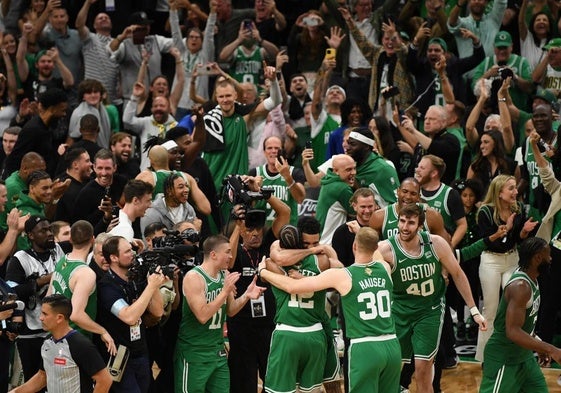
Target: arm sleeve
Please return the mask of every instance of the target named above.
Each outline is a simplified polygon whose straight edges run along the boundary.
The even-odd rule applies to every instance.
[[[481,253],[487,249],[486,243],[484,239],[480,239],[472,244],[462,248],[456,250],[456,256],[459,262],[466,261],[474,258],[481,255]]]
[[[92,342],[80,333],[76,332],[67,338],[71,355],[73,359],[81,370],[91,377],[97,373],[105,367],[105,364],[98,351]]]
[[[28,301],[30,296],[32,296],[35,292],[35,286],[32,281],[26,281],[26,273],[17,257],[12,257],[8,262],[5,280],[8,284],[14,291],[17,294],[18,298],[24,302]]]
[[[204,37],[202,49],[202,52],[206,58],[208,62],[213,62],[215,57],[215,51],[214,32],[216,23],[217,15],[216,13],[210,13],[208,17],[206,26],[204,32]]]
[[[447,202],[449,213],[450,211],[451,216],[454,221],[465,217],[465,213],[461,199],[460,195],[454,188],[449,193]]]
[[[132,131],[137,134],[141,132],[143,128],[143,119],[136,116],[137,106],[137,101],[133,101],[132,98],[125,107],[123,115],[123,123]]]

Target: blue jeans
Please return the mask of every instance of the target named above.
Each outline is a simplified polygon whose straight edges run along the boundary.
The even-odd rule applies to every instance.
[[[114,382],[111,388],[111,392],[118,393],[144,393],[148,392],[150,381],[150,373],[151,371],[148,356],[141,356],[143,357],[129,358],[124,373],[120,382]]]

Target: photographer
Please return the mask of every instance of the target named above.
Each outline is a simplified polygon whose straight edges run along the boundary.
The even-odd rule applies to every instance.
[[[490,79],[495,86],[494,91],[498,90],[503,80],[510,76],[512,79],[512,83],[509,92],[515,105],[524,110],[528,110],[527,99],[527,94],[530,94],[534,88],[532,81],[531,70],[527,59],[512,53],[513,47],[513,43],[511,35],[505,31],[499,31],[494,40],[494,56],[487,56],[474,70],[472,85],[473,90],[480,79]],[[491,98],[495,95],[493,91]],[[497,106],[493,105],[494,109]]]
[[[268,290],[257,299],[247,303],[238,314],[227,319],[230,348],[228,360],[230,371],[230,393],[255,391],[257,387],[257,372],[264,381],[271,336],[274,327],[275,305],[273,294]],[[230,244],[232,251],[232,258],[230,264],[230,271],[240,273],[240,278],[236,284],[236,293],[243,293],[251,283],[257,271],[257,266],[263,257],[269,255],[270,245],[277,239],[282,226],[289,223],[290,217],[290,208],[283,202],[272,194],[267,201],[275,213],[275,218],[270,228],[265,227],[265,212],[261,210],[250,210],[248,206],[235,205],[233,212],[236,217],[236,226],[230,238]],[[245,179],[251,189],[257,189],[260,179],[251,177]],[[257,285],[267,287],[269,285],[258,280]],[[240,245],[240,236],[243,241]]]
[[[6,393],[8,388],[9,379],[10,373],[9,374],[11,360],[12,346],[18,331],[13,329],[20,327],[16,324],[23,322],[23,311],[17,311],[13,309],[9,309],[0,312],[0,393]],[[12,302],[14,295],[10,293],[12,291],[9,285],[4,280],[0,278],[0,306]],[[9,322],[17,323],[14,325]]]
[[[131,245],[124,237],[115,236],[106,240],[102,246],[102,250],[105,260],[109,262],[111,268],[98,284],[98,323],[106,328],[109,333],[114,339],[116,345],[127,347],[130,356],[122,373],[121,380],[113,384],[112,388],[113,392],[147,392],[151,376],[148,354],[146,331],[146,326],[143,320],[145,317],[159,319],[163,314],[163,301],[159,289],[167,279],[161,272],[158,267],[154,273],[148,275],[144,285],[128,279],[128,273],[135,257]]]
[[[64,256],[64,252],[59,245],[55,243],[49,222],[46,218],[39,216],[31,216],[25,224],[25,231],[31,244],[29,249],[19,251],[8,261],[6,280],[12,291],[16,293],[19,299],[25,303],[25,323],[16,342],[20,356],[25,380],[30,379],[38,371],[41,364],[41,345],[47,334],[42,328],[40,317],[42,300],[47,291],[51,276],[57,262]]]

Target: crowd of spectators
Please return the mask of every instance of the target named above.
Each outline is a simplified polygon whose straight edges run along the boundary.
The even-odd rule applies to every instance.
[[[296,225],[302,217],[315,216],[319,223],[319,244],[309,246],[320,254],[331,244],[345,267],[353,263],[351,243],[360,226],[372,226],[386,239],[398,232],[392,225],[404,203],[424,203],[427,230],[442,236],[457,252],[484,238],[486,252],[460,262],[489,329],[479,334],[453,284],[448,287],[446,316],[437,363],[439,369],[456,366],[455,344],[477,343],[477,359],[483,361],[483,348],[492,331],[501,291],[517,266],[519,243],[536,234],[551,243],[552,271],[539,277],[542,303],[536,330],[544,341],[551,342],[558,329],[559,293],[561,274],[561,216],[552,202],[558,200],[555,178],[561,179],[561,154],[556,133],[560,124],[561,50],[559,3],[545,0],[160,0],[145,2],[126,0],[2,0],[0,18],[0,179],[0,301],[13,291],[25,305],[19,336],[5,329],[0,332],[0,358],[7,359],[15,341],[22,368],[0,367],[0,393],[8,391],[10,370],[21,370],[26,381],[41,369],[41,346],[46,335],[40,322],[42,298],[54,291],[59,265],[82,260],[97,275],[68,282],[73,310],[66,319],[94,342],[105,362],[121,345],[129,348],[129,358],[121,379],[113,378],[112,391],[173,392],[181,366],[174,365],[175,341],[179,334],[182,349],[193,343],[181,336],[180,322],[190,305],[179,268],[167,283],[156,273],[137,283],[126,275],[135,254],[163,246],[161,238],[180,238],[185,245],[201,246],[210,237],[209,248],[192,254],[191,266],[210,261],[222,242],[213,235],[227,234],[233,255],[227,266],[242,279],[223,287],[239,297],[226,299],[230,313],[224,335],[231,333],[230,376],[208,374],[220,384],[231,378],[230,392],[255,391],[258,374],[264,380],[276,306],[268,288],[264,298],[252,277],[284,224]],[[241,337],[246,328],[258,346]],[[201,361],[182,352],[182,361]],[[156,378],[149,367],[155,363],[160,371]],[[52,309],[68,310],[55,301]],[[440,392],[438,372],[433,385]],[[67,327],[61,319],[57,332]],[[402,386],[410,381],[402,374]]]

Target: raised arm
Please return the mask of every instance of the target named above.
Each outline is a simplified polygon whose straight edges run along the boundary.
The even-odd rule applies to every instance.
[[[312,102],[311,104],[312,116],[315,120],[319,119],[321,112],[323,108],[323,99],[327,90],[331,76],[332,71],[336,65],[336,59],[324,59],[320,68],[318,72],[314,88]]]
[[[211,206],[209,200],[199,187],[196,180],[190,175],[184,172],[183,175],[189,183],[190,190],[190,194],[195,204],[195,209],[203,214],[208,215],[211,213]]]
[[[163,285],[167,278],[157,270],[155,273],[149,275],[148,280],[148,284],[138,299],[137,299],[130,305],[123,307],[118,313],[117,317],[123,322],[131,326],[135,325],[139,320],[148,308],[150,303],[153,299],[154,292],[159,291],[160,286]]]
[[[63,85],[65,88],[69,88],[73,86],[75,81],[73,76],[71,72],[60,58],[58,50],[55,46],[47,51],[47,53],[52,59],[59,71],[63,81]]]
[[[518,24],[520,40],[523,41],[525,40],[528,34],[528,27],[526,21],[526,11],[528,3],[528,0],[522,0],[518,14]]]
[[[46,25],[50,15],[53,9],[61,6],[61,0],[48,0],[44,10],[36,21],[33,25],[33,29],[29,36],[30,42],[36,43],[41,35]]]
[[[441,82],[441,87],[444,98],[446,104],[450,105],[454,105],[455,99],[453,88],[447,76],[446,71],[446,59],[444,55],[441,55],[441,59],[435,64],[435,70],[436,70]]]
[[[201,325],[207,323],[218,311],[227,300],[231,293],[235,291],[235,284],[240,277],[240,273],[227,273],[224,281],[224,285],[221,291],[211,302],[207,303],[204,280],[199,274],[194,271],[190,271],[186,275],[183,281],[183,292],[188,305],[191,310]]]
[[[219,55],[219,60],[223,62],[227,62],[231,61],[234,53],[237,47],[241,45],[244,40],[249,40],[252,36],[252,30],[245,28],[243,21],[240,25],[236,39],[224,47],[221,51]]]
[[[473,150],[476,147],[479,140],[479,134],[476,128],[476,124],[478,120],[481,113],[483,107],[488,98],[488,91],[483,80],[478,81],[480,85],[480,94],[476,103],[467,119],[465,128],[466,138],[468,143]]]
[[[17,83],[14,69],[12,61],[10,57],[5,48],[2,48],[1,50],[4,63],[6,68],[7,88],[8,96],[11,105],[15,107],[17,103]]]
[[[502,132],[506,153],[510,154],[513,150],[515,146],[515,142],[514,133],[512,127],[510,112],[508,107],[507,98],[507,92],[510,85],[511,79],[509,76],[507,79],[503,80],[502,84],[500,88],[497,93],[500,118],[502,126]]]
[[[75,22],[75,26],[78,31],[81,40],[85,40],[89,34],[89,30],[86,24],[87,19],[89,11],[91,5],[98,0],[85,0],[83,5],[77,15]]]
[[[177,112],[177,107],[183,93],[185,82],[185,72],[180,51],[176,47],[172,47],[169,52],[175,59],[175,83],[169,97],[171,113],[175,116],[176,110]]]
[[[16,55],[16,61],[19,77],[22,82],[24,82],[27,80],[29,73],[29,66],[26,60],[27,48],[29,39],[28,38],[30,34],[33,29],[33,25],[28,22],[23,25],[23,29],[22,34],[19,41],[17,50]]]

